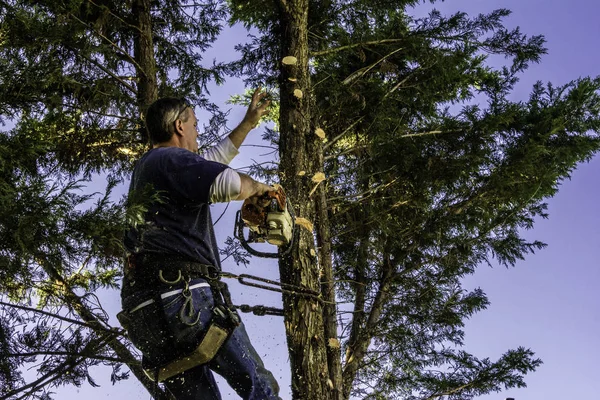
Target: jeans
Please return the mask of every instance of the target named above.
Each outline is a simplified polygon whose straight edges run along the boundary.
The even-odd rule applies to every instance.
[[[169,286],[161,289],[161,305],[154,302],[129,313],[128,333],[132,343],[143,353],[145,365],[160,365],[173,359],[187,355],[199,344],[199,340],[209,326],[214,303],[211,290],[204,279],[194,279],[189,282],[191,301],[186,302],[183,293],[174,293],[183,288],[183,284]],[[249,400],[280,400],[278,395],[279,387],[272,373],[265,368],[263,363],[250,341],[242,322],[235,330],[210,362],[190,369],[165,381],[166,388],[179,400],[222,400],[212,372],[220,373],[241,398]],[[130,311],[151,298],[147,293],[133,295],[123,300],[123,309]],[[177,343],[176,349],[173,343]]]

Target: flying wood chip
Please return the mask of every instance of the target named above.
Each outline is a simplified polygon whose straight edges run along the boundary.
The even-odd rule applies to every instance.
[[[293,65],[297,64],[297,58],[293,56],[287,56],[282,59],[282,63],[285,65]]]
[[[324,181],[326,178],[324,173],[322,172],[318,172],[310,179],[314,182],[317,183]]]
[[[304,171],[299,171],[298,174],[298,176],[303,176],[307,173]]]
[[[301,99],[303,96],[303,92],[299,89],[295,89],[293,93],[296,98]]]
[[[313,231],[313,224],[308,220],[304,218],[300,217],[296,217],[295,220],[296,224],[302,227],[311,232]]]
[[[318,128],[315,130],[315,134],[322,139],[325,139],[325,132],[322,128]]]
[[[340,343],[338,339],[336,338],[329,338],[328,343],[329,347],[335,349],[339,349],[340,347]]]

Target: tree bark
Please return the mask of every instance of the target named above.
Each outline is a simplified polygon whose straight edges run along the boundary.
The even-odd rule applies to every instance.
[[[280,75],[280,155],[281,159],[280,176],[282,184],[293,203],[296,215],[315,222],[315,206],[309,195],[314,184],[310,179],[315,173],[323,171],[318,161],[319,138],[311,130],[311,88],[308,66],[308,0],[281,1],[280,5],[282,34],[281,57],[292,56],[298,61],[294,64],[281,64]],[[310,298],[284,294],[285,326],[292,373],[292,399],[313,400],[327,400],[331,398],[330,381],[327,362],[326,345],[327,339],[324,334],[322,303]],[[316,256],[314,234],[300,227],[299,239],[291,254],[281,259],[279,265],[281,282],[308,288],[318,293],[320,286],[318,261]]]
[[[329,378],[333,385],[331,398],[335,400],[342,400],[342,374],[340,344],[338,339],[337,312],[332,260],[332,254],[330,228],[326,195],[326,185],[321,184],[319,189],[316,193],[315,203],[317,218],[315,222],[320,269],[321,271],[321,294],[324,301],[323,312],[324,334],[326,341],[327,361],[329,372]],[[324,166],[322,145],[318,152],[318,165]]]
[[[134,58],[136,62],[137,92],[137,100],[138,110],[140,114],[138,117],[142,120],[146,109],[153,102],[158,98],[158,91],[156,73],[156,61],[154,55],[154,49],[152,33],[152,18],[150,12],[150,0],[134,0],[132,4],[132,16],[137,17],[137,21],[138,30],[134,32]],[[143,144],[149,141],[145,129],[140,130]]]

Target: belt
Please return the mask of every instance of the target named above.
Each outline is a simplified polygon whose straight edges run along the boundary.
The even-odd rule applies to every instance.
[[[156,301],[153,299],[149,299],[139,304],[130,310],[129,313],[132,313],[141,309],[149,305],[154,303]],[[178,289],[170,291],[161,294],[160,297],[164,299],[168,298],[183,292],[183,289]],[[189,286],[189,290],[190,290],[202,287],[210,287],[209,283],[203,282]]]
[[[218,279],[220,275],[219,269],[211,265],[162,256],[153,256],[147,255],[133,254],[127,257],[127,264],[131,271],[131,279],[136,280],[143,280],[150,285],[160,284],[161,280],[165,283],[165,279],[158,280],[162,269],[163,275],[178,274],[184,274],[192,278],[202,277],[208,279]],[[174,279],[177,280],[178,276],[173,276],[166,279],[169,281]]]

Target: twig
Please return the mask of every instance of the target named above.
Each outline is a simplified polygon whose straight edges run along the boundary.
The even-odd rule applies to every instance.
[[[124,335],[120,330],[115,328],[111,329],[106,328],[100,325],[96,326],[93,326],[88,323],[76,320],[71,318],[65,317],[45,311],[32,308],[24,306],[13,304],[0,301],[0,305],[6,306],[23,310],[37,313],[68,322],[85,327],[95,330],[97,329],[109,333],[116,333],[120,335]]]
[[[351,45],[342,46],[325,50],[318,51],[310,53],[310,57],[315,57],[330,54],[336,53],[342,51],[351,49],[360,46],[371,46],[383,44],[395,43],[403,41],[405,39],[384,39],[382,40],[365,42],[350,44]]]
[[[130,54],[125,50],[120,47],[115,43],[92,27],[87,23],[83,21],[73,14],[69,12],[69,15],[92,31],[99,36],[122,54],[137,68],[141,71],[145,70],[138,64],[136,60],[132,58]]]

